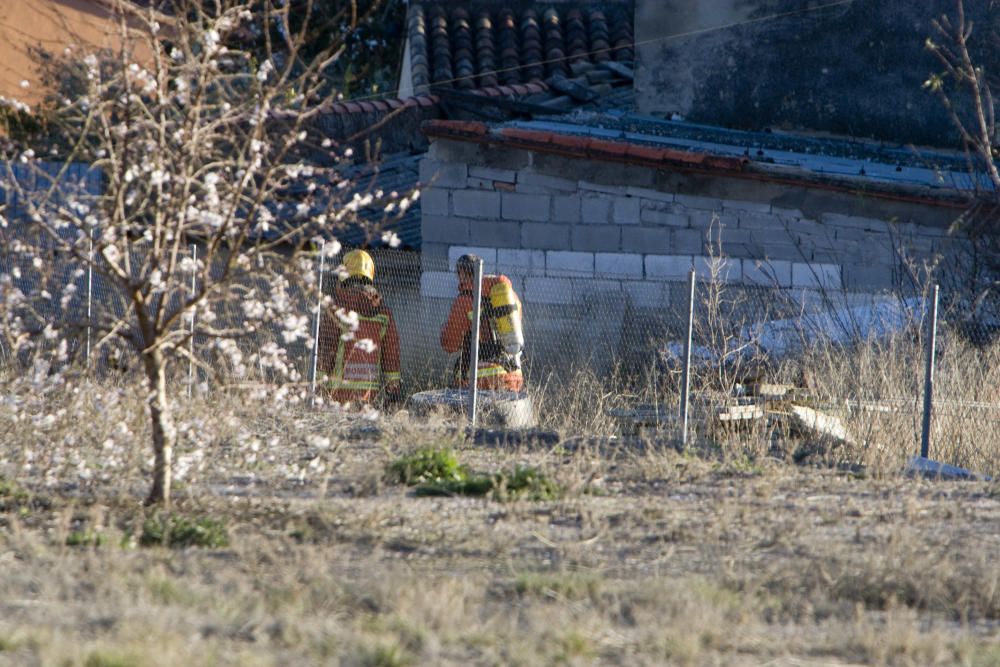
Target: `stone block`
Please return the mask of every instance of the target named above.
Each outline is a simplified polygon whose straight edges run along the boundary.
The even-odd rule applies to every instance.
[[[688,208],[711,211],[721,212],[723,209],[723,200],[716,198],[682,194],[675,194],[674,201]]]
[[[576,192],[578,189],[578,181],[529,171],[522,171],[517,174],[517,180],[518,192],[522,191],[522,187],[526,188],[530,188],[534,191],[547,193],[558,192]]]
[[[745,284],[773,286],[780,287],[790,287],[792,283],[792,262],[785,260],[775,260],[743,259],[742,264],[742,279]]]
[[[468,170],[468,174],[469,178],[475,178],[490,181],[500,181],[510,183],[515,183],[517,176],[517,172],[510,169],[501,169],[489,167],[469,165]]]
[[[671,229],[671,236],[672,240],[671,247],[674,252],[680,254],[701,255],[706,252],[706,245],[709,241],[706,231],[695,229]]]
[[[689,217],[684,214],[675,212],[671,209],[664,209],[659,207],[647,206],[645,204],[640,213],[640,221],[645,224],[678,227],[688,227],[690,222]]]
[[[842,271],[843,287],[848,290],[869,292],[874,291],[890,290],[896,288],[897,269],[891,264],[876,264],[849,265],[845,264]]]
[[[612,212],[612,222],[619,225],[640,224],[641,200],[631,197],[618,197],[614,202]]]
[[[757,243],[766,248],[770,245],[779,244],[795,244],[796,237],[792,232],[776,222],[773,228],[762,229],[742,230],[740,231],[749,232],[751,241]]]
[[[521,247],[527,249],[558,250],[570,247],[570,226],[563,224],[526,222],[521,225]]]
[[[567,278],[534,277],[530,276],[526,278],[522,298],[527,304],[572,304],[574,299],[573,281]]]
[[[518,170],[530,167],[535,157],[531,151],[518,149],[502,148],[493,146],[484,152],[481,162],[483,166],[499,169]]]
[[[764,213],[753,211],[740,211],[737,215],[737,226],[744,229],[755,230],[767,230],[786,229],[785,221],[782,217],[772,213]]]
[[[446,298],[452,298],[456,295],[458,286],[456,273],[452,272],[426,271],[421,273],[420,286],[420,295],[423,297]]]
[[[522,276],[545,276],[545,251],[539,250],[511,249],[497,248],[497,267],[499,272]]]
[[[496,184],[504,185],[510,185],[500,181],[495,181],[487,179],[469,177],[467,180],[467,187],[476,190],[497,190]]]
[[[479,164],[483,157],[483,150],[482,146],[469,142],[438,139],[431,142],[426,156],[436,161],[446,163]]]
[[[495,272],[497,267],[497,250],[491,247],[475,246],[450,246],[448,249],[448,269],[454,272],[457,259],[462,256],[468,254],[472,254],[480,256],[483,260],[484,268],[484,272],[489,273]]]
[[[704,232],[723,226],[729,228],[734,228],[738,226],[738,221],[732,212],[722,212],[708,211],[693,209],[684,209],[689,221],[689,227]]]
[[[558,277],[592,277],[594,273],[594,253],[588,252],[562,251],[547,251],[546,256],[546,275]]]
[[[579,195],[570,195],[564,196],[558,195],[552,197],[552,221],[576,224],[581,222],[581,199]]]
[[[602,278],[628,278],[641,279],[644,274],[644,264],[643,255],[638,253],[616,253],[598,252],[594,254],[595,268],[595,276]]]
[[[424,190],[421,194],[420,203],[422,213],[445,216],[450,214],[449,204],[451,191],[443,188],[432,187]]]
[[[791,238],[785,243],[755,244],[752,247],[757,257],[761,257],[771,260],[781,260],[802,261],[810,257],[806,249],[796,244],[795,239]]]
[[[500,193],[489,191],[466,190],[452,192],[452,207],[455,215],[473,218],[483,218],[496,219],[500,218],[501,208]]]
[[[650,280],[682,280],[687,279],[693,266],[693,257],[689,255],[645,255],[645,277]]]
[[[742,260],[724,257],[696,256],[693,261],[696,274],[699,280],[732,283],[739,283],[742,279]]]
[[[814,220],[803,218],[786,218],[778,216],[785,229],[790,232],[801,236],[805,235],[831,239],[831,241],[834,237],[834,232],[827,226]]]
[[[714,247],[718,247],[720,241],[724,247],[727,244],[734,246],[744,246],[753,243],[752,234],[750,230],[746,230],[735,227],[719,227],[708,230],[704,235],[707,240],[708,238]]]
[[[502,217],[507,220],[524,221],[537,221],[541,222],[550,220],[550,214],[551,198],[546,195],[534,195],[505,192],[502,195]]]
[[[806,214],[799,209],[790,209],[772,205],[771,209],[771,213],[780,218],[794,220],[807,218]]]
[[[448,216],[439,216],[423,213],[421,219],[421,238],[423,243],[456,243],[461,244],[468,243],[469,235],[469,220]]]
[[[429,186],[441,188],[461,189],[467,186],[468,167],[463,163],[447,163],[426,158],[420,161],[419,170],[420,183],[425,187]]]
[[[772,208],[770,203],[766,202],[760,202],[741,200],[730,200],[728,199],[723,201],[723,211],[742,211],[755,212],[764,214],[768,214],[772,213]]]
[[[575,301],[579,302],[582,300],[605,300],[611,302],[616,302],[621,299],[622,295],[621,290],[621,284],[618,280],[598,279],[573,279],[574,295]]]
[[[621,229],[621,251],[630,252],[660,254],[667,254],[673,251],[672,238],[669,228],[655,228],[627,226]]]
[[[626,194],[626,185],[611,185],[582,180],[578,182],[578,189],[583,190],[607,194],[618,196],[622,196]]]
[[[521,245],[520,223],[514,222],[504,222],[493,220],[476,220],[470,222],[469,243],[479,245],[496,247],[517,248]]]
[[[621,238],[622,231],[620,227],[615,225],[576,225],[571,228],[571,249],[578,251],[589,251],[593,252],[600,251],[608,252],[620,250]]]
[[[792,264],[792,287],[810,288],[841,289],[843,285],[842,278],[841,266],[837,264],[815,263],[803,263],[797,262]]]
[[[626,186],[626,195],[652,201],[670,203],[674,201],[675,197],[673,192],[630,186]]]
[[[589,224],[608,224],[611,220],[611,213],[613,202],[611,198],[605,197],[598,195],[585,195],[581,198],[580,207],[581,222]]]
[[[669,289],[663,282],[643,281],[626,281],[622,281],[622,289],[635,307],[645,309],[660,309],[670,306]]]
[[[832,227],[839,228],[850,228],[862,230],[882,232],[888,233],[889,229],[889,225],[885,220],[834,213],[827,212],[821,215],[822,222]]]
[[[425,242],[421,244],[420,255],[421,265],[424,270],[442,270],[447,266],[448,260],[448,253],[449,245],[442,243],[431,243]]]

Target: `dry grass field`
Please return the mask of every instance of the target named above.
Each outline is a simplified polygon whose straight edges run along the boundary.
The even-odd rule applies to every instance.
[[[183,404],[175,508],[177,545],[164,546],[163,516],[141,508],[149,466],[144,423],[132,389],[69,383],[40,390],[27,378],[6,381],[0,419],[0,665],[352,665],[365,666],[424,665],[1000,665],[1000,489],[995,482],[942,482],[903,477],[896,466],[798,466],[786,458],[724,447],[682,454],[670,448],[604,439],[515,448],[477,445],[441,421],[419,422],[402,414],[374,419],[226,396]],[[397,483],[392,463],[421,448],[450,452],[467,470],[490,475],[529,466],[550,483],[537,498],[501,487],[481,497],[421,495],[420,488]]]

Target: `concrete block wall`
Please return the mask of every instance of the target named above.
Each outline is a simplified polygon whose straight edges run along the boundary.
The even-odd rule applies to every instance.
[[[683,284],[693,268],[700,280],[718,280],[736,286],[770,286],[812,292],[822,289],[872,294],[902,286],[905,277],[904,256],[920,261],[961,242],[946,235],[952,212],[927,211],[913,205],[861,199],[855,196],[791,186],[659,172],[630,165],[609,165],[496,147],[484,148],[459,142],[436,140],[420,168],[425,182],[422,219],[424,270],[422,297],[447,297],[455,258],[469,251],[484,257],[487,270],[510,275],[528,311],[561,312],[567,332],[578,326],[589,303],[620,303],[634,316],[683,307]]]

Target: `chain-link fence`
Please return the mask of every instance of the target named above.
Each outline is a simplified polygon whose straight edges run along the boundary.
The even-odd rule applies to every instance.
[[[524,339],[523,377],[539,426],[577,434],[645,433],[680,439],[683,387],[690,386],[688,442],[719,449],[734,447],[801,460],[830,456],[863,464],[921,452],[927,360],[930,337],[930,295],[856,294],[827,289],[788,289],[728,282],[725,259],[692,268],[695,288],[685,279],[653,281],[620,266],[600,278],[533,264],[530,253],[507,265],[486,253],[484,272],[508,276],[523,306]],[[8,253],[0,259],[7,314],[15,312],[38,348],[62,349],[60,358],[98,375],[126,371],[135,361],[128,297],[79,258],[53,253],[43,258]],[[305,333],[290,340],[280,326],[249,326],[247,302],[273,288],[273,273],[239,283],[228,300],[218,300],[176,324],[191,359],[174,373],[191,390],[207,392],[244,383],[277,381],[261,361],[263,348],[278,349],[294,371],[281,377],[298,391],[324,395],[327,372],[316,336],[326,319],[337,320],[336,303],[289,283],[284,297]],[[1000,409],[996,389],[1000,380],[1000,327],[996,322],[963,320],[947,294],[941,294],[937,321],[934,395],[929,434],[931,457],[994,474],[1000,467]],[[454,385],[460,355],[443,350],[441,334],[459,290],[454,257],[437,258],[388,249],[374,250],[375,287],[397,326],[403,397]],[[343,252],[328,258],[317,255],[311,267],[328,297],[343,275]],[[194,244],[184,249],[196,267],[200,249]],[[136,244],[134,266],[142,263],[143,248]],[[198,276],[191,270],[191,290],[198,289]],[[228,336],[212,335],[218,331],[239,332]]]

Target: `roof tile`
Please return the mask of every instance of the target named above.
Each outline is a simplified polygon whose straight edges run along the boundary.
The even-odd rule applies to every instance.
[[[468,9],[469,2],[449,2],[426,0],[411,3],[407,20],[407,29],[410,40],[410,59],[414,89],[419,95],[430,84],[464,89],[483,88],[537,81],[556,74],[568,76],[570,64],[613,61],[630,63],[634,60],[633,11],[630,4],[612,5],[605,11],[591,7],[550,7],[541,12],[530,7],[519,11],[509,7]]]

